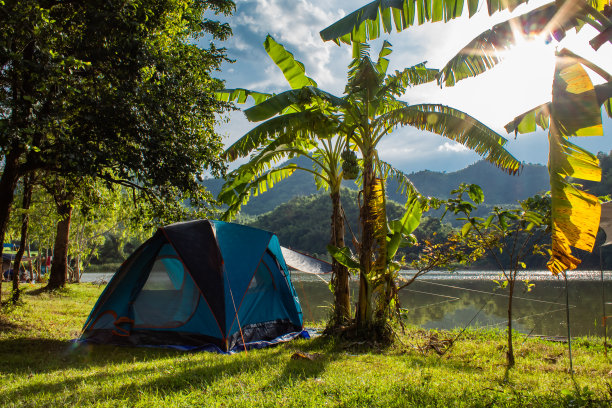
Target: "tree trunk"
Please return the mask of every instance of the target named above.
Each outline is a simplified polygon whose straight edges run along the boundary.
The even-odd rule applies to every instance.
[[[13,281],[12,300],[15,304],[19,299],[19,284],[21,261],[26,248],[29,223],[29,216],[28,211],[30,207],[31,203],[33,185],[32,180],[32,175],[28,174],[24,180],[22,204],[23,213],[22,218],[20,245],[14,260],[13,267]]]
[[[19,159],[21,155],[21,150],[17,148],[13,148],[8,154],[4,156],[4,167],[0,181],[0,243],[2,244],[0,247],[0,259],[2,259],[3,248],[4,240],[10,217],[11,208],[14,198],[14,193],[19,177]],[[2,279],[0,279],[0,310],[1,308]]]
[[[49,259],[49,250],[50,242],[49,240],[46,244],[45,253],[45,261],[44,259],[45,267],[45,274],[48,280],[48,276],[50,275],[50,268],[49,269],[48,264],[50,267]],[[41,274],[42,272],[42,266],[41,268]]]
[[[28,238],[27,249],[27,255],[29,259],[29,276],[30,282],[34,283],[34,275],[33,271],[34,269],[34,265],[32,259],[30,248],[30,241]]]
[[[35,277],[35,281],[40,281],[42,268],[42,259],[40,242],[39,240],[38,251],[38,255],[36,260]]]
[[[76,263],[74,271],[74,283],[80,283],[81,273],[81,265],[80,252],[76,257]]]
[[[53,250],[53,257],[50,274],[49,281],[46,287],[48,289],[55,289],[65,287],[67,270],[67,257],[70,227],[72,207],[70,202],[68,201],[58,204],[58,213],[62,219],[57,223],[56,237]]]
[[[372,210],[371,206],[372,190],[375,176],[373,168],[373,151],[369,151],[364,153],[363,186],[363,203],[360,210],[361,232],[361,243],[359,256],[361,269],[360,274],[359,294],[357,312],[357,324],[360,329],[368,328],[372,322],[371,288],[367,278],[370,273],[372,266],[372,261],[374,237],[373,223],[371,219]]]
[[[332,262],[332,278],[334,293],[334,324],[344,324],[350,321],[351,318],[350,313],[351,309],[350,304],[349,277],[348,268],[333,259]],[[345,228],[342,213],[342,209],[339,191],[333,191],[330,195],[332,201],[331,244],[339,249],[345,247],[344,237],[345,233]]]
[[[513,351],[512,330],[512,308],[513,294],[515,281],[511,280],[509,283],[509,289],[508,308],[507,313],[508,311],[508,343],[507,360],[507,364],[509,368],[513,367],[515,364],[515,360]]]

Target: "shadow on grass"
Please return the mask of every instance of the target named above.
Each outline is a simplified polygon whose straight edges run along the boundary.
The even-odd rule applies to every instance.
[[[15,332],[21,330],[21,326],[18,325],[8,321],[1,315],[0,316],[0,332]]]
[[[225,377],[238,378],[241,373],[267,369],[279,366],[286,357],[286,350],[281,346],[273,349],[252,351],[247,355],[216,355],[203,352],[203,359],[193,353],[159,349],[104,346],[86,346],[67,351],[73,344],[59,341],[30,342],[29,347],[35,346],[44,349],[49,356],[50,363],[35,365],[41,354],[21,364],[19,369],[7,369],[11,364],[0,364],[2,374],[26,375],[33,374],[50,374],[49,379],[31,384],[26,384],[9,391],[0,391],[0,401],[18,401],[34,394],[40,394],[62,397],[66,396],[66,390],[79,390],[79,400],[101,401],[129,397],[138,397],[142,393],[162,391],[169,393],[206,387]],[[54,371],[66,371],[70,369],[90,371],[86,373],[73,374],[69,377],[56,375]],[[0,342],[0,348],[6,350],[17,345]],[[82,389],[83,384],[94,385],[86,390]],[[176,356],[176,361],[169,362],[166,358]],[[0,352],[0,359],[5,357]]]
[[[127,347],[79,345],[70,341],[63,340],[20,337],[21,338],[0,340],[0,365],[2,373],[20,375],[34,373],[43,374],[66,369],[82,369],[113,364],[117,364],[129,361],[139,361],[158,358],[165,358],[169,355],[180,354],[175,350],[131,348]]]

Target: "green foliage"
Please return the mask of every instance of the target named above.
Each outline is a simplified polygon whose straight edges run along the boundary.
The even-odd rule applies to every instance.
[[[473,209],[484,200],[484,195],[480,186],[463,184],[457,189],[452,192],[455,196],[444,203],[447,211],[463,215],[466,222],[461,231],[461,237],[471,251],[481,257],[486,252],[493,257],[504,279],[496,282],[500,288],[508,290],[508,341],[507,360],[509,368],[515,365],[512,338],[512,304],[515,286],[519,271],[527,267],[525,260],[530,254],[544,254],[544,250],[550,253],[550,246],[542,244],[542,240],[551,229],[551,195],[541,196],[537,195],[521,202],[521,207],[516,209],[503,209],[496,206],[486,219],[472,216]],[[475,204],[463,200],[466,192]],[[527,281],[525,283],[526,290],[530,290],[534,286]],[[500,258],[503,253],[507,253],[507,260]]]
[[[360,268],[359,262],[351,252],[348,247],[338,248],[332,245],[328,245],[327,248],[329,254],[341,264],[354,271],[358,271]]]
[[[226,39],[231,33],[229,26],[204,17],[207,12],[230,13],[235,6],[230,0],[191,2],[182,0],[133,2],[112,1],[64,2],[3,1],[0,23],[4,28],[0,34],[1,53],[0,66],[0,107],[4,125],[0,129],[0,152],[20,159],[19,163],[8,161],[7,166],[19,176],[38,168],[81,176],[97,177],[142,191],[145,199],[159,203],[158,211],[178,212],[177,197],[193,199],[193,206],[204,206],[209,197],[197,182],[207,168],[218,175],[225,165],[220,156],[222,146],[221,137],[214,132],[215,115],[227,109],[228,105],[215,99],[213,94],[222,84],[209,75],[226,60],[223,49],[217,49],[212,42],[208,49],[201,49],[187,40],[206,34],[215,39]]]
[[[103,182],[89,179],[79,179],[77,184],[72,185],[70,203],[73,208],[68,248],[68,266],[75,271],[86,272],[90,263],[123,262],[132,251],[151,234],[153,227],[157,225],[158,219],[144,218],[139,207],[144,207],[143,203],[135,204],[131,193],[127,188],[107,186]],[[52,177],[38,177],[33,193],[33,202],[28,212],[30,216],[28,245],[42,256],[51,256],[56,233],[56,227],[60,217],[57,213],[56,198],[42,186],[51,183]],[[17,210],[12,213],[10,228],[7,232],[9,241],[18,238],[23,210]],[[27,265],[28,269],[32,266],[36,273],[40,272],[37,261]],[[18,187],[18,194],[21,195],[22,183]]]

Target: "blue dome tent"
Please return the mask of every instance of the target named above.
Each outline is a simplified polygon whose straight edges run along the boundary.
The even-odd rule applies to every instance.
[[[92,343],[171,346],[191,348],[203,348],[213,345],[225,352],[240,350],[258,345],[292,333],[296,335],[303,330],[302,312],[277,237],[273,233],[241,225],[210,220],[197,220],[162,227],[127,259],[113,277],[95,305],[84,326],[81,340]]]

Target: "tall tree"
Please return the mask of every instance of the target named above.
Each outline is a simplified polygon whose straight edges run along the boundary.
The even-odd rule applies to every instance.
[[[70,228],[72,217],[74,201],[76,195],[81,187],[81,180],[72,178],[56,177],[51,176],[51,178],[45,182],[45,187],[54,200],[58,217],[59,217],[56,228],[55,240],[53,248],[53,258],[47,288],[51,290],[64,287],[66,283],[66,277],[68,269],[68,249]]]
[[[13,275],[12,302],[15,303],[19,301],[20,295],[19,284],[22,259],[25,251],[28,240],[29,218],[29,214],[32,196],[34,180],[34,174],[29,174],[24,178],[21,210],[23,211],[21,219],[20,240],[20,245],[13,262]]]
[[[197,182],[207,168],[216,174],[223,170],[222,142],[214,130],[215,114],[223,111],[228,105],[213,98],[221,83],[210,75],[225,59],[224,51],[211,43],[207,49],[198,48],[191,40],[205,34],[214,39],[226,39],[231,33],[229,26],[205,17],[205,13],[231,13],[235,6],[231,0],[207,1],[170,0],[166,1],[112,1],[65,2],[53,0],[7,0],[0,4],[0,125],[0,153],[4,157],[0,184],[0,240],[4,238],[17,181],[24,174],[39,169],[66,174],[97,177],[134,188],[152,200],[163,200],[173,210],[179,209],[175,199],[178,194],[202,207],[210,197]]]

